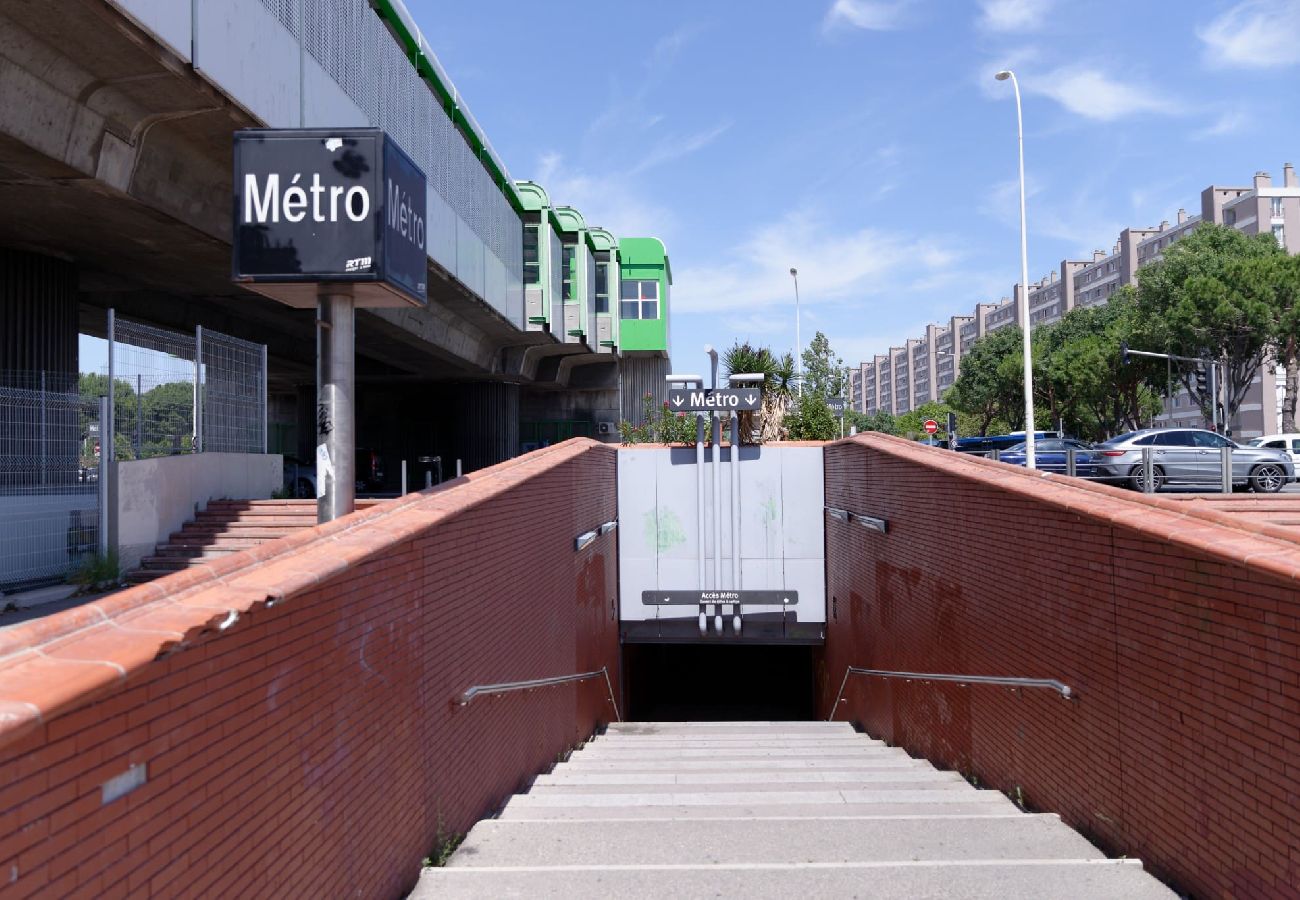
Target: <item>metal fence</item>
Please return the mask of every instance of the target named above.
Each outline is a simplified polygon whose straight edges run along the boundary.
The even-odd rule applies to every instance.
[[[267,427],[267,370],[265,346],[199,327],[191,335],[119,318],[110,311],[108,359],[102,389],[110,385],[114,440],[111,459],[128,460],[196,452],[266,453]]]
[[[29,586],[62,581],[100,549],[101,519],[99,402],[95,397],[83,396],[75,373],[0,372],[0,591],[7,592]]]

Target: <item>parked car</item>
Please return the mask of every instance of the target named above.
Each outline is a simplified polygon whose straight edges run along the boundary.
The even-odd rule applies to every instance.
[[[1300,470],[1300,434],[1293,433],[1267,435],[1252,439],[1247,442],[1249,446],[1270,449],[1284,450],[1290,453],[1293,462]]]
[[[1087,442],[1071,438],[1049,438],[1035,441],[1035,466],[1040,470],[1065,474],[1067,470],[1067,454],[1069,450],[1075,450],[1075,476],[1092,479],[1096,474],[1093,445]],[[1024,441],[1000,452],[999,461],[1023,466],[1027,463]]]
[[[1276,492],[1295,478],[1295,465],[1289,453],[1282,450],[1240,446],[1223,436],[1206,429],[1145,429],[1119,435],[1095,447],[1097,473],[1104,478],[1138,490],[1142,490],[1142,452],[1144,447],[1152,447],[1152,480],[1155,491],[1167,484],[1185,484],[1211,488],[1221,484],[1222,448],[1231,448],[1232,483],[1234,487],[1249,487],[1259,492]]]
[[[1002,451],[1007,450],[1025,441],[1025,432],[1019,431],[1004,435],[972,436],[957,439],[956,452],[978,454],[988,456],[993,450]],[[1036,442],[1062,437],[1061,433],[1056,431],[1039,431],[1034,433]]]
[[[305,462],[296,457],[286,455],[284,459],[283,480],[285,490],[293,497],[304,499],[316,497],[316,469],[314,461],[310,463]],[[375,492],[384,488],[385,470],[382,458],[377,451],[366,448],[356,448],[357,469],[355,487],[356,492]]]

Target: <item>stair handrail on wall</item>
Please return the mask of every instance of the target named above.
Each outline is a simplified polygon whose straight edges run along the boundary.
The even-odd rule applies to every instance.
[[[926,682],[931,681],[953,682],[961,684],[984,684],[1017,687],[1050,689],[1059,693],[1061,697],[1068,700],[1075,699],[1075,694],[1069,686],[1058,680],[1050,679],[998,676],[961,675],[942,673],[924,673],[903,671],[868,669],[849,665],[847,668],[827,721],[833,720],[840,704],[843,700],[843,695],[849,676],[854,674],[888,678],[900,678],[905,680]]]
[[[603,676],[606,684],[609,698],[614,710],[616,721],[621,722],[621,717],[606,667],[594,671],[511,682],[475,685],[467,689],[457,696],[453,702],[460,706],[466,706],[478,696],[502,694],[581,681]]]

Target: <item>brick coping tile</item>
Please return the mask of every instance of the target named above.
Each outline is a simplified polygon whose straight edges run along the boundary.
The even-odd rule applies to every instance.
[[[967,477],[1092,518],[1146,533],[1162,540],[1236,564],[1253,566],[1280,577],[1300,581],[1300,538],[1294,530],[1262,521],[1254,521],[1213,508],[1212,504],[1133,493],[1114,486],[1098,484],[1053,473],[1036,472],[984,458],[921,445],[903,438],[869,431],[834,444],[854,443],[934,469]]]
[[[561,466],[592,451],[602,452],[608,445],[586,438],[575,438],[457,478],[436,487],[387,501],[282,538],[6,630],[0,637],[0,748],[59,716],[89,703],[122,685],[130,675],[163,656],[182,651],[229,628],[254,609],[272,607],[307,592],[324,579],[344,572],[351,566],[442,521],[494,499],[527,478]]]

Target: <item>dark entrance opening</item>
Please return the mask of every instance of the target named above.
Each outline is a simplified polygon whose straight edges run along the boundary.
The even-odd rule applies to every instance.
[[[814,718],[814,646],[687,644],[630,644],[624,646],[624,672],[627,707],[626,717],[630,721],[806,721]]]

